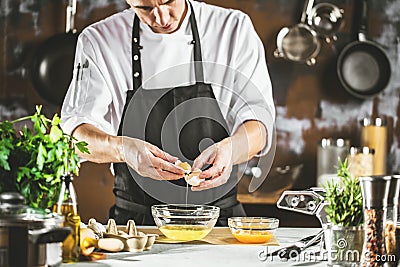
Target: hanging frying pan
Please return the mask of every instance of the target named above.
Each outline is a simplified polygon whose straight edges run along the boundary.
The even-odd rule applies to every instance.
[[[313,7],[314,0],[305,0],[305,2],[301,17],[300,23],[297,24],[291,27],[286,27],[282,28],[278,34],[277,39],[277,48],[274,53],[274,56],[277,57],[284,58],[288,60],[301,63],[305,63],[310,66],[316,64],[316,57],[320,50],[320,43],[318,39],[317,34],[313,29],[306,24],[307,15]]]
[[[350,43],[342,50],[338,58],[337,65],[337,73],[342,86],[351,94],[360,98],[369,98],[383,91],[388,84],[391,73],[391,67],[387,56],[384,50],[377,43],[367,40],[366,34],[367,30],[367,14],[368,10],[367,5],[367,0],[362,0],[362,10],[359,30],[358,31],[358,40]]]
[[[61,106],[66,92],[72,79],[73,65],[75,53],[75,49],[78,35],[74,26],[74,19],[76,11],[76,0],[69,0],[66,12],[66,32],[54,35],[39,46],[32,60],[32,64],[30,70],[31,81],[35,89],[44,100],[57,106]]]

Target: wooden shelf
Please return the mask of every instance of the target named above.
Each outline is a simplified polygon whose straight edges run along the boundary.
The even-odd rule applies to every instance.
[[[281,194],[270,194],[260,195],[242,194],[238,194],[238,199],[241,203],[246,204],[276,204]]]

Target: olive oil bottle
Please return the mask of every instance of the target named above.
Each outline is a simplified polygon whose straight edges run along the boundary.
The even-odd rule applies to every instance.
[[[76,262],[79,260],[80,250],[80,217],[78,213],[77,199],[75,190],[73,184],[73,176],[69,174],[63,177],[61,187],[59,191],[58,201],[53,207],[53,212],[57,213],[64,216],[64,226],[69,226],[72,230],[70,234],[64,241],[62,245],[62,257],[64,263]]]

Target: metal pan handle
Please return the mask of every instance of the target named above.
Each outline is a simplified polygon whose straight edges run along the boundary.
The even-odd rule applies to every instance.
[[[68,4],[66,10],[66,33],[73,32],[71,33],[75,33],[76,32],[75,25],[76,4],[76,0],[68,0]]]
[[[358,36],[358,40],[361,41],[366,41],[367,39],[366,35],[367,35],[368,11],[368,5],[367,0],[362,0],[361,3],[361,15],[359,27]]]
[[[310,15],[310,13],[312,9],[314,4],[314,0],[305,0],[305,2],[302,13],[301,18],[301,23],[306,23],[307,17],[309,13]]]

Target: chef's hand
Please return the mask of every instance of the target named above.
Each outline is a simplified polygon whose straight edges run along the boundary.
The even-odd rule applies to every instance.
[[[124,136],[123,141],[124,158],[126,163],[142,176],[158,180],[176,180],[182,178],[185,173],[183,169],[173,164],[179,159],[172,156],[153,145],[147,142],[137,139]]]
[[[208,178],[206,181],[201,182],[199,186],[192,186],[192,191],[199,191],[216,187],[225,184],[228,180],[230,176],[232,169],[233,165],[232,154],[232,145],[231,138],[227,138],[212,145],[202,152],[195,160],[193,164],[193,168],[198,168],[200,169],[207,164],[213,165],[210,168],[204,171],[200,174],[199,178],[203,179]]]

